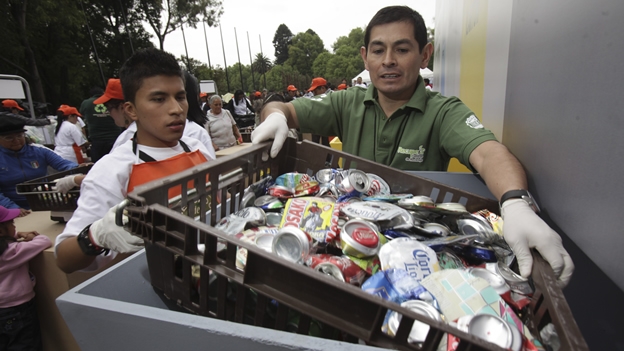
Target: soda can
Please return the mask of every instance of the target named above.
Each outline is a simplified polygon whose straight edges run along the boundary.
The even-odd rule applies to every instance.
[[[315,254],[309,256],[306,260],[306,265],[318,271],[332,276],[338,280],[357,286],[361,285],[367,273],[350,259],[346,256],[336,256],[328,254]]]
[[[259,197],[254,201],[254,205],[264,210],[265,211],[278,210],[283,209],[284,205],[277,197],[270,195],[264,195]]]
[[[470,235],[475,234],[479,235],[479,241],[483,243],[491,243],[495,241],[500,237],[496,234],[490,224],[485,218],[478,215],[468,214],[467,216],[460,218],[456,221],[460,234],[466,235]]]
[[[342,282],[345,282],[345,280],[339,267],[338,268],[335,264],[328,262],[322,262],[324,263],[317,264],[314,268],[315,271],[322,273]]]
[[[440,212],[445,213],[455,214],[460,213],[466,213],[467,211],[464,205],[457,203],[452,202],[448,202],[446,203],[442,203],[436,204],[435,208]]]
[[[446,236],[450,235],[451,232],[449,228],[444,225],[438,223],[432,222],[428,223],[425,223],[422,227],[423,230],[430,234],[438,236]]]
[[[257,246],[268,252],[272,252],[272,242],[275,235],[270,233],[262,233],[264,234],[259,234],[255,236],[255,241],[254,241],[256,245]]]
[[[498,262],[496,268],[497,272],[505,281],[509,285],[511,290],[517,293],[524,295],[533,295],[534,290],[529,281],[529,280],[517,274],[502,262]]]
[[[329,183],[320,183],[318,192],[316,196],[320,197],[324,197],[326,196],[331,197],[335,200],[340,196],[340,192],[334,184],[327,182]]]
[[[468,325],[468,333],[476,336],[484,340],[495,344],[503,348],[508,349],[512,347],[514,335],[511,326],[504,320],[498,316],[487,314],[478,314],[473,316]]]
[[[290,198],[294,196],[293,191],[289,188],[284,186],[278,185],[274,185],[268,188],[268,194],[275,197],[280,198]]]
[[[325,169],[322,169],[317,172],[315,176],[316,181],[317,181],[322,184],[326,184],[331,182],[334,178],[336,171],[336,170],[329,168]]]
[[[402,214],[403,209],[393,204],[383,202],[369,201],[363,202],[361,201],[347,204],[341,208],[343,214],[350,218],[359,218],[375,222],[380,221],[388,221]]]
[[[353,169],[349,170],[347,175],[341,182],[340,184],[342,192],[349,193],[355,192],[360,193],[367,193],[370,188],[370,179],[366,173],[362,171]]]
[[[428,317],[437,321],[442,321],[440,313],[431,305],[425,301],[417,300],[409,300],[401,303],[401,306],[419,314]],[[426,323],[415,320],[414,321],[413,325],[408,337],[408,343],[413,344],[420,344],[424,342],[431,327]],[[391,335],[395,335],[403,315],[395,311],[392,311],[388,319],[388,330]]]
[[[353,219],[346,222],[340,233],[340,237],[342,252],[347,255],[361,258],[373,256],[377,254],[381,245],[379,234],[376,227],[367,221],[361,220]]]
[[[313,248],[312,238],[303,231],[295,227],[289,226],[281,228],[277,234],[274,237],[272,241],[272,252],[281,257],[289,261],[302,264]]]
[[[318,182],[316,181],[305,181],[295,186],[294,190],[294,196],[297,197],[316,194],[319,191],[320,187]]]
[[[308,174],[294,172],[290,172],[281,175],[276,178],[275,184],[287,187],[287,188],[292,189],[297,185],[304,182],[311,180],[311,178]]]
[[[475,276],[486,280],[499,295],[504,295],[510,291],[510,287],[506,282],[501,276],[490,271],[484,268],[472,267],[467,270],[467,272]]]
[[[245,208],[253,206],[256,199],[256,194],[252,191],[245,191],[245,192],[241,200],[240,209]]]
[[[378,175],[371,173],[367,173],[367,175],[370,180],[370,190],[366,193],[368,196],[379,195],[390,195],[391,191],[390,187],[386,181]]]
[[[417,210],[425,208],[425,209],[436,208],[434,201],[430,197],[424,196],[414,196],[414,197],[402,199],[397,202],[399,206],[409,210]]]
[[[269,212],[267,213],[266,214],[266,222],[267,226],[279,226],[281,222],[282,218],[282,213],[276,212]]]

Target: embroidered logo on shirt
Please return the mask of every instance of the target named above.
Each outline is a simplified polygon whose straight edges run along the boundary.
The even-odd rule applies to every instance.
[[[466,124],[470,127],[474,129],[480,129],[484,128],[480,121],[475,115],[472,115],[466,119]]]
[[[34,160],[30,162],[31,167],[35,169],[39,168],[39,164],[37,160]]]
[[[415,162],[422,163],[424,160],[424,154],[426,150],[422,145],[420,145],[418,150],[402,148],[400,145],[397,151],[398,154],[402,154],[409,155],[405,160],[408,162]]]

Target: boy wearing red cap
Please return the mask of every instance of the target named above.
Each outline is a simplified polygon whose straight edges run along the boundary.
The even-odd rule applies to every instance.
[[[34,299],[35,293],[33,289],[35,280],[30,275],[28,262],[42,251],[51,246],[51,242],[47,237],[36,232],[17,232],[14,223],[14,219],[20,216],[20,209],[10,209],[0,206],[0,326],[0,350],[42,350],[40,328]]]
[[[19,114],[19,111],[23,111],[25,110],[21,107],[19,105],[15,100],[9,99],[7,99],[2,101],[2,105],[5,109],[9,110],[14,114]]]
[[[213,158],[203,144],[196,139],[183,136],[188,108],[183,72],[176,60],[172,55],[156,49],[148,49],[135,52],[124,64],[120,71],[124,100],[124,113],[137,124],[137,130],[132,139],[115,149],[95,164],[83,181],[77,208],[62,234],[57,237],[55,249],[58,266],[65,272],[96,269],[113,260],[117,253],[130,253],[142,248],[143,240],[134,236],[115,224],[116,207],[136,186],[177,173]]]

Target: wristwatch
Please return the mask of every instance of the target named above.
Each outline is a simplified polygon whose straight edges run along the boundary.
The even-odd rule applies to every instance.
[[[98,256],[104,252],[108,253],[109,250],[96,246],[91,240],[89,232],[91,224],[83,229],[77,237],[77,239],[79,246],[85,255],[92,256]]]
[[[525,201],[531,208],[535,213],[539,213],[540,209],[537,203],[533,197],[528,190],[519,189],[517,190],[512,190],[508,191],[502,195],[499,204],[501,208],[504,202],[510,199],[521,199]]]

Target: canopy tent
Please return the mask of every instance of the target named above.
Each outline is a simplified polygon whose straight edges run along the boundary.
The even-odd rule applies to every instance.
[[[358,77],[361,77],[363,82],[367,83],[365,84],[370,84],[371,82],[369,71],[365,69],[359,74],[355,76],[352,80],[352,84],[354,84]],[[434,79],[433,78],[433,71],[427,68],[423,68],[425,69],[420,69],[420,75],[424,78]]]

